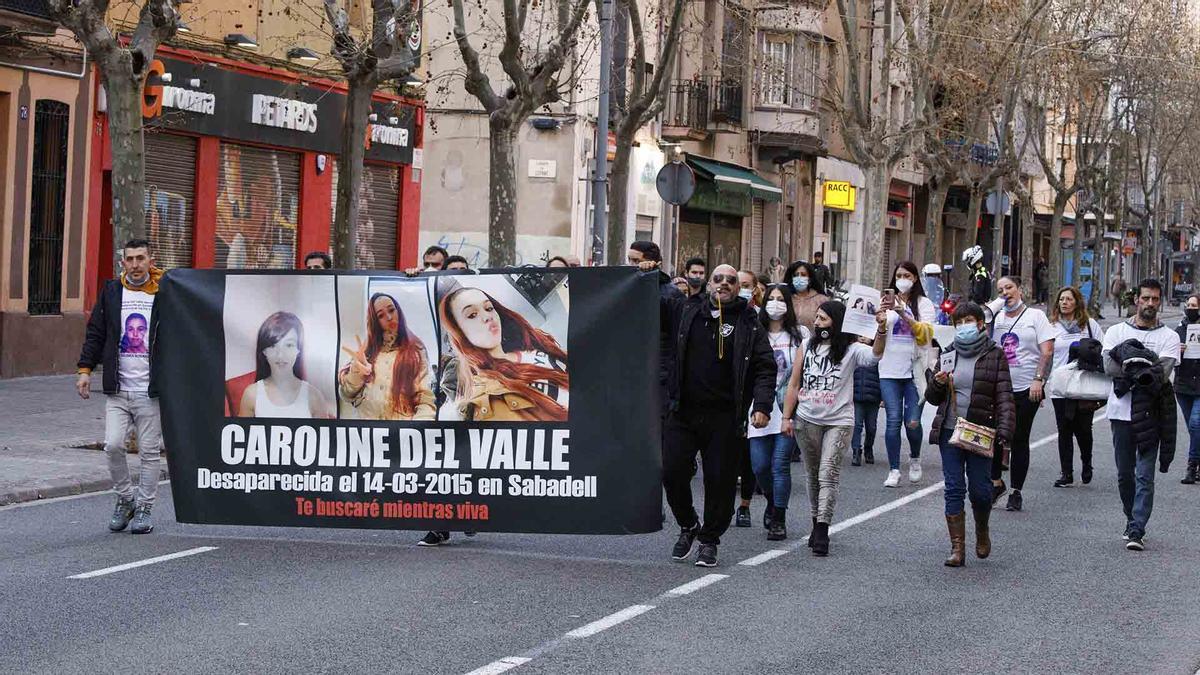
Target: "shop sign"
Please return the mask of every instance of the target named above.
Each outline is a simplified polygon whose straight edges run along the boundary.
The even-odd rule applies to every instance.
[[[702,210],[738,216],[751,216],[751,199],[748,194],[737,192],[717,190],[712,182],[707,180],[697,181],[695,192],[686,204],[687,208]]]
[[[849,181],[825,181],[824,186],[824,193],[823,204],[825,208],[849,211],[854,211],[856,207],[856,190]]]
[[[317,103],[311,103],[255,93],[252,97],[252,114],[251,121],[255,124],[310,133],[317,133]]]

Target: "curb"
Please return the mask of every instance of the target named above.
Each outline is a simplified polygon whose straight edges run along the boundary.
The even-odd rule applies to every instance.
[[[0,493],[0,507],[46,499],[50,499],[68,496],[111,491],[112,487],[112,480],[108,477],[99,479],[93,478],[72,478],[51,480],[41,485],[33,487],[23,487],[6,492]],[[170,477],[165,469],[160,471],[160,480],[165,480]]]

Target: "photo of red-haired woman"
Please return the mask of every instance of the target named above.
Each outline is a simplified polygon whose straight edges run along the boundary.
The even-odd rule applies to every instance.
[[[342,349],[350,360],[338,372],[338,392],[343,402],[343,417],[348,412],[347,404],[357,418],[377,420],[435,420],[435,397],[431,386],[432,378],[425,344],[410,327],[400,302],[391,294],[384,292],[372,292],[367,303],[366,329],[367,339],[363,340],[360,333],[354,336],[353,347],[343,344]]]

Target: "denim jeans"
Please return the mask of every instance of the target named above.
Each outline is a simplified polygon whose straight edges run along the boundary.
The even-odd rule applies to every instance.
[[[750,453],[753,470],[757,482],[763,489],[770,503],[777,508],[787,508],[789,502],[791,489],[791,456],[793,449],[797,447],[794,438],[781,433],[750,438]]]
[[[1189,395],[1176,393],[1176,397],[1188,430],[1190,439],[1188,457],[1188,462],[1200,462],[1200,395]]]
[[[991,459],[976,454],[951,445],[949,441],[953,433],[953,425],[949,425],[942,431],[939,442],[945,486],[944,490],[945,514],[949,516],[957,515],[964,512],[965,499],[969,493],[972,506],[991,508],[992,502],[992,485],[990,479]]]
[[[136,502],[154,504],[160,475],[159,467],[162,441],[159,402],[145,393],[124,392],[107,396],[106,411],[105,447],[114,491],[123,498],[134,499],[134,494],[127,459],[127,439],[131,428],[135,428],[140,466]]]
[[[911,458],[920,458],[922,441],[921,408],[917,388],[912,379],[900,379],[884,378],[879,381],[886,415],[885,442],[890,468],[897,471],[900,467],[901,438],[900,430],[903,425],[909,441]]]
[[[864,450],[872,454],[877,429],[879,402],[864,403],[855,401],[854,405],[855,409],[855,424],[851,444],[852,449],[860,451]],[[865,439],[862,435],[865,429]]]
[[[1118,487],[1131,538],[1144,536],[1153,507],[1154,491],[1154,473],[1157,454],[1157,449],[1138,450],[1130,422],[1115,420],[1111,420],[1114,450],[1117,469]]]

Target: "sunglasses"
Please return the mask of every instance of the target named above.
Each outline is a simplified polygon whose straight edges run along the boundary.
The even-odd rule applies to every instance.
[[[712,283],[719,283],[726,282],[734,285],[738,284],[738,279],[736,275],[714,274],[711,278]]]

